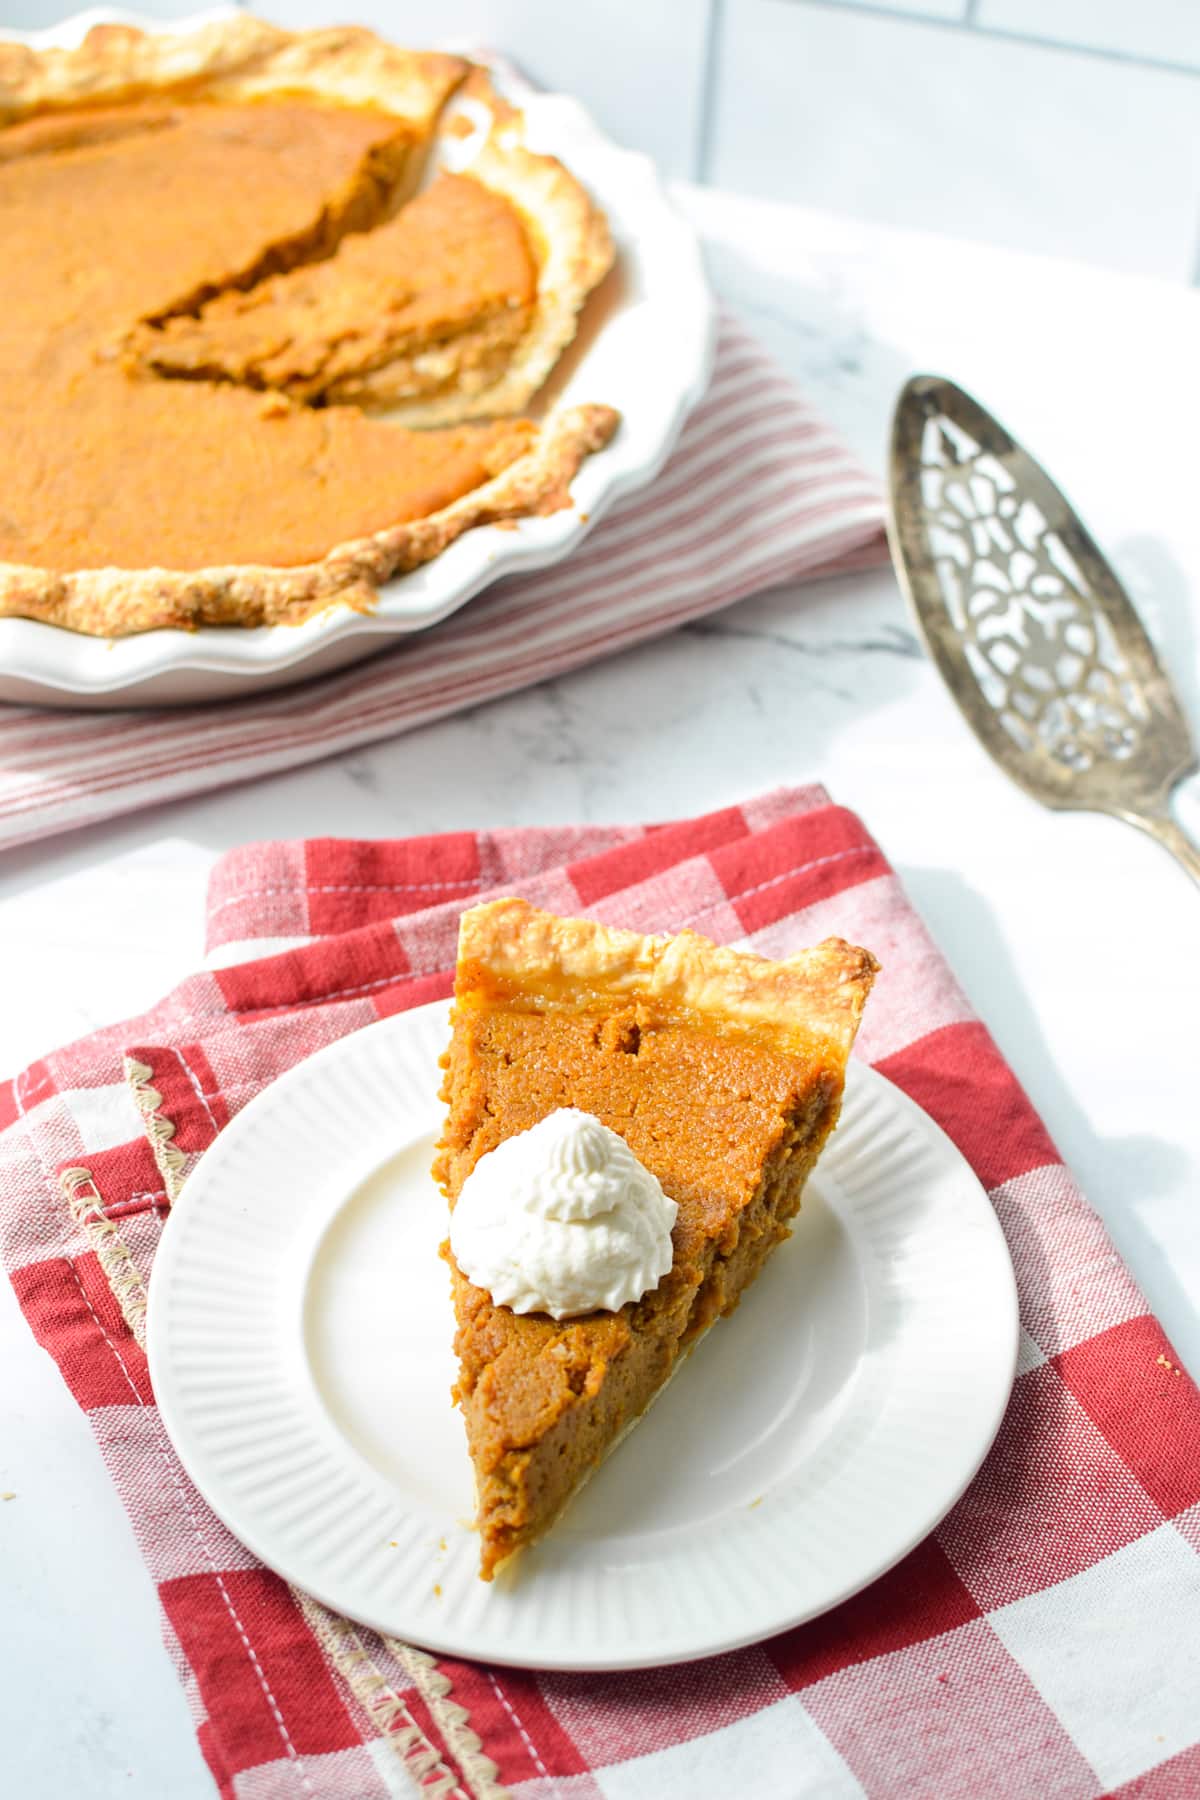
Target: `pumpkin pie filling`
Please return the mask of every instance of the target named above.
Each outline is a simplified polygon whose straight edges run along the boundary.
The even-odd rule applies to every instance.
[[[39,119],[11,128],[0,164],[0,208],[6,247],[0,262],[0,381],[6,414],[0,559],[58,570],[146,565],[189,570],[217,563],[304,564],[335,545],[437,510],[496,474],[525,449],[532,428],[509,423],[412,434],[349,409],[321,413],[226,386],[187,386],[129,375],[114,352],[114,337],[130,315],[180,321],[207,290],[219,289],[236,304],[256,295],[264,268],[315,255],[343,242],[371,243],[371,231],[411,162],[412,138],[386,117],[337,109],[267,103],[252,107],[131,108],[72,119]],[[334,287],[352,307],[367,293]],[[313,185],[327,197],[314,219]],[[295,271],[308,280],[332,261]],[[50,272],[45,282],[28,280],[30,268]]]
[[[668,943],[540,913],[513,899],[464,914],[443,1095],[449,1110],[434,1171],[451,1205],[482,1155],[566,1105],[590,1114],[617,1133],[678,1205],[672,1268],[655,1289],[618,1311],[556,1321],[546,1315],[512,1313],[466,1279],[447,1248],[456,1321],[457,1387],[476,1478],[483,1578],[546,1530],[585,1478],[637,1419],[708,1325],[734,1308],[775,1247],[788,1236],[804,1184],[840,1112],[845,1063],[877,965],[868,953],[835,939],[782,965],[720,949],[689,932]]]
[[[524,225],[508,201],[471,177],[442,173],[395,217],[368,232],[345,236],[330,259],[293,269],[244,292],[226,291],[190,316],[173,316],[157,326],[144,326],[131,338],[130,353],[159,374],[239,383],[284,392],[298,399],[380,405],[435,391],[468,368],[486,377],[501,366],[527,329],[537,288],[537,266]],[[453,358],[440,354],[452,343]]]
[[[517,208],[476,180],[442,175],[414,200],[440,107],[468,70],[457,59],[395,51],[363,32],[288,34],[243,18],[212,28],[195,55],[217,69],[209,88],[195,79],[172,88],[190,42],[102,27],[75,53],[21,54],[33,111],[0,131],[0,609],[107,634],[164,624],[257,623],[299,618],[333,600],[369,606],[380,581],[426,560],[470,525],[562,506],[574,467],[615,428],[609,408],[580,408],[541,427],[522,417],[416,431],[370,413],[408,394],[445,390],[461,371],[499,366],[528,324],[538,285],[538,260]],[[37,110],[57,80],[70,90],[74,56],[83,103]],[[0,123],[20,82],[9,77],[0,45]],[[107,83],[117,90],[112,103],[85,103]]]

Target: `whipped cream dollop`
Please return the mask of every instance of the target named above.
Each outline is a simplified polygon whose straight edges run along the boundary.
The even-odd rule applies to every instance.
[[[635,1157],[621,1137],[590,1114],[569,1107],[555,1111],[529,1130],[509,1138],[480,1159],[462,1187],[451,1218],[450,1243],[457,1265],[471,1282],[517,1313],[540,1311],[561,1319],[601,1309],[615,1311],[656,1287],[674,1260],[671,1233],[679,1210],[652,1173]]]

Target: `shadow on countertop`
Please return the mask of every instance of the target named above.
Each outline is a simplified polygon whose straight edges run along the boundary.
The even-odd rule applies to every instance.
[[[1172,1190],[1188,1166],[1188,1156],[1178,1144],[1148,1134],[1102,1136],[1083,1110],[1043,1034],[1036,1011],[1024,989],[995,918],[986,901],[959,876],[944,869],[908,868],[898,871],[908,893],[1048,1128],[1090,1205],[1101,1216],[1119,1254],[1138,1270],[1149,1272],[1150,1304],[1171,1336],[1171,1321],[1194,1318],[1195,1305],[1141,1214],[1142,1204]],[[1006,1017],[988,1017],[987,994],[1000,986],[1006,993]],[[986,992],[977,971],[987,968]],[[1127,1032],[1121,1038],[1127,1046],[1132,1042]]]

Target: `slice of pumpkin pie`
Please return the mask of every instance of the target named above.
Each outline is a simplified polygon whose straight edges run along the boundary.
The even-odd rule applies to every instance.
[[[450,1045],[442,1094],[449,1110],[433,1171],[452,1207],[449,1261],[456,1321],[457,1386],[476,1478],[483,1578],[548,1528],[580,1485],[650,1403],[705,1328],[733,1308],[788,1230],[806,1179],[839,1115],[847,1059],[878,964],[869,952],[834,938],[780,963],[719,947],[690,931],[660,939],[545,914],[517,898],[474,907],[462,916]]]

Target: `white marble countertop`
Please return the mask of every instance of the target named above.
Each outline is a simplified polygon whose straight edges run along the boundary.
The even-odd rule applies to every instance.
[[[975,745],[918,647],[889,572],[771,593],[612,661],[371,750],[9,854],[0,870],[0,937],[7,947],[0,1061],[6,1074],[68,1037],[148,1004],[200,957],[205,873],[220,850],[255,836],[388,835],[480,824],[665,817],[717,806],[781,782],[818,778],[867,818],[1189,1365],[1200,1370],[1200,1140],[1194,1019],[1200,1009],[1200,893],[1158,847],[1111,820],[1045,812],[1010,785]],[[819,212],[679,190],[710,245],[715,280],[872,465],[881,469],[886,418],[899,381],[919,366],[953,375],[991,404],[1056,474],[1114,557],[1162,648],[1193,720],[1200,722],[1194,426],[1200,414],[1200,296],[1133,277],[840,220]],[[0,1661],[7,1787],[27,1800],[93,1799],[210,1800],[213,1791],[159,1635],[155,1597],[86,1426],[46,1356],[33,1346],[6,1283],[0,1291],[0,1489],[16,1495],[0,1509],[0,1560],[7,1606]],[[1200,790],[1194,782],[1179,812],[1200,833]]]

